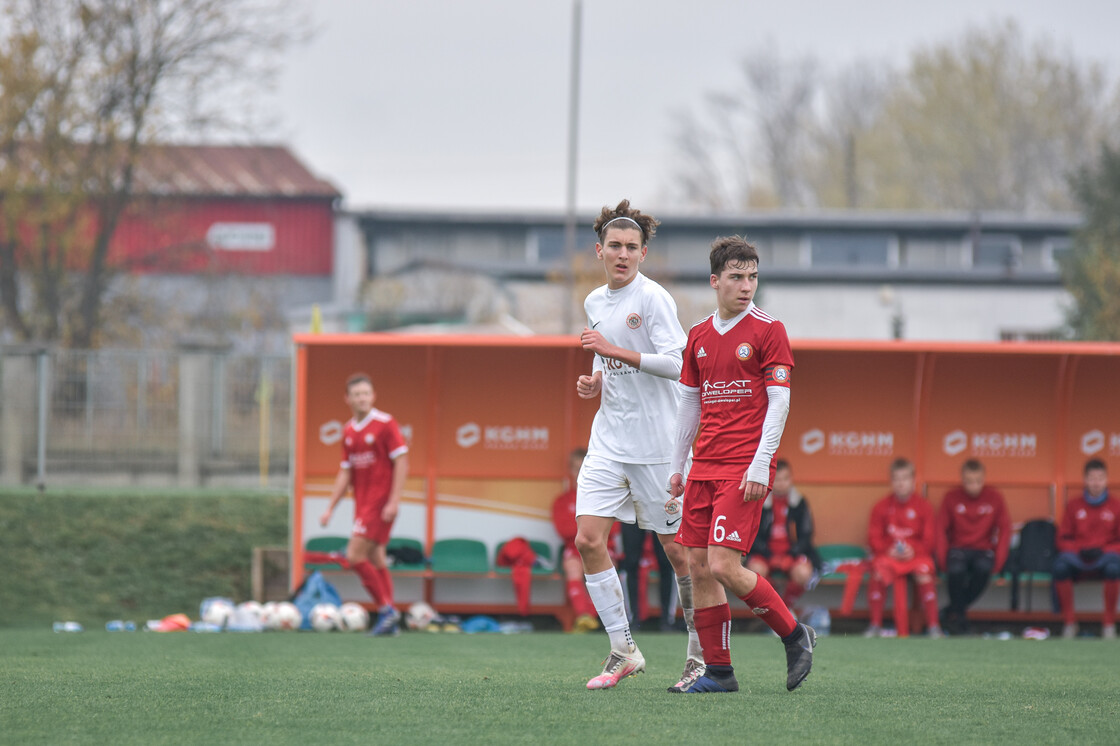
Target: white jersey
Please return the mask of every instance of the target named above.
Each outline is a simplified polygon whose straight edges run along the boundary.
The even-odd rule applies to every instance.
[[[593,423],[588,448],[589,455],[597,455],[624,463],[637,464],[668,463],[671,459],[674,425],[679,394],[675,379],[660,377],[631,367],[621,362],[596,356],[593,370],[603,370],[601,402]],[[613,290],[604,285],[591,292],[584,302],[588,328],[598,331],[612,344],[647,355],[663,355],[675,358],[678,372],[687,338],[678,320],[676,305],[669,293],[657,283],[638,273],[633,280],[621,289]]]

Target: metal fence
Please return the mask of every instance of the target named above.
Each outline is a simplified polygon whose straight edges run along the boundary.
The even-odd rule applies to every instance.
[[[286,487],[287,483],[290,434],[291,360],[289,356],[239,356],[214,348],[194,347],[170,351],[97,350],[79,351],[29,347],[0,347],[0,484],[149,484]]]

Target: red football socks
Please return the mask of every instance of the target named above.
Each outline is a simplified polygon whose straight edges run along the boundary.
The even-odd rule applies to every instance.
[[[786,637],[793,632],[796,627],[796,622],[785,603],[781,599],[768,580],[758,575],[755,589],[747,595],[741,598],[768,626],[782,638]]]
[[[731,618],[729,605],[725,603],[717,606],[695,609],[694,621],[706,664],[711,665],[731,666],[731,662],[729,644],[730,640]]]

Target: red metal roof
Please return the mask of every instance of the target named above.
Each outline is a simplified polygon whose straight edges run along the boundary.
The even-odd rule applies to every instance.
[[[178,196],[299,197],[333,199],[341,197],[341,193],[329,182],[316,176],[285,147],[273,145],[152,145],[144,147],[135,171],[135,193]]]

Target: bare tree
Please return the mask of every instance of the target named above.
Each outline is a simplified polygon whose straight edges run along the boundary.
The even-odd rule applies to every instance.
[[[708,209],[735,209],[756,206],[803,206],[813,200],[803,175],[803,168],[811,142],[809,137],[818,78],[816,61],[809,57],[793,60],[782,59],[772,43],[753,52],[742,61],[743,86],[732,93],[709,93],[700,115],[682,115],[679,120],[676,142],[681,163],[677,176],[682,199],[695,206]]]
[[[225,102],[230,90],[242,91],[243,82],[267,83],[276,54],[297,38],[298,31],[286,0],[8,0],[0,16],[0,185],[3,196],[3,220],[0,226],[0,300],[9,329],[20,339],[56,340],[77,348],[96,345],[104,295],[113,273],[108,249],[121,216],[134,198],[143,145],[166,138],[212,131],[230,131],[239,113]],[[21,277],[26,278],[31,297],[21,297]]]

